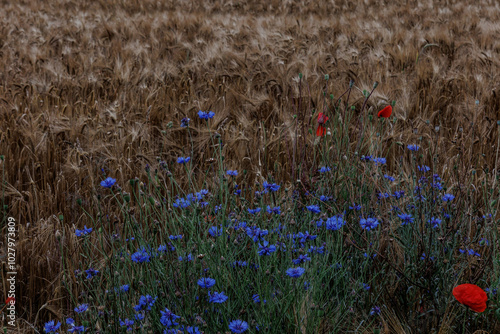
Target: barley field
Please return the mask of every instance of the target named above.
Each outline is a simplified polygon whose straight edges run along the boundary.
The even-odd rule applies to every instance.
[[[2,179],[1,263],[0,320],[4,333],[88,332],[105,333],[500,333],[498,216],[500,189],[500,4],[494,0],[436,0],[222,1],[84,0],[2,1],[0,5],[0,160]],[[8,325],[8,280],[8,217],[15,218],[16,326]],[[472,283],[488,293],[487,308],[483,312],[456,297],[454,287]],[[391,105],[391,117],[379,117],[379,111]]]

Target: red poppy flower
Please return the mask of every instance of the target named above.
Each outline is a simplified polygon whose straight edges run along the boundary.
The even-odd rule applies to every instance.
[[[326,130],[324,126],[323,125],[329,118],[322,113],[320,112],[318,115],[318,127],[316,133],[317,136],[323,136],[326,134]]]
[[[12,300],[13,301],[15,302],[15,298],[13,297],[8,297],[5,302],[5,304],[9,304]]]
[[[392,106],[390,105],[388,106],[387,106],[383,109],[378,112],[378,117],[380,117],[387,118],[391,116],[392,112]]]
[[[472,310],[476,312],[482,312],[486,309],[487,295],[485,291],[478,286],[473,284],[463,284],[459,285],[453,289],[453,294],[456,299],[462,304],[468,306]]]

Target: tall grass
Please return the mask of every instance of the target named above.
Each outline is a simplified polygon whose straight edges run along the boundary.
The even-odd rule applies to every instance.
[[[349,221],[344,230],[343,246],[377,240],[381,253],[369,262],[390,274],[384,277],[396,281],[408,261],[401,243],[414,245],[421,253],[431,252],[435,238],[443,244],[473,248],[482,258],[454,254],[461,265],[432,267],[420,283],[418,264],[400,284],[419,286],[405,294],[389,289],[378,294],[392,302],[382,309],[384,329],[454,323],[457,310],[445,309],[438,297],[424,297],[424,287],[443,288],[427,280],[452,268],[471,281],[494,285],[490,278],[496,274],[495,248],[484,254],[474,247],[474,236],[489,238],[496,230],[486,214],[498,212],[498,96],[496,90],[498,13],[493,2],[485,1],[469,5],[451,1],[437,5],[399,1],[386,4],[341,2],[296,6],[287,2],[191,3],[136,1],[54,1],[44,5],[32,2],[6,3],[1,14],[0,130],[0,153],[5,155],[4,197],[10,215],[19,220],[18,269],[19,316],[40,327],[49,318],[61,319],[74,304],[66,297],[69,289],[76,297],[80,291],[71,273],[84,247],[73,231],[95,225],[91,246],[100,247],[87,255],[88,260],[105,262],[113,248],[109,238],[117,224],[122,234],[132,234],[132,215],[149,232],[160,218],[175,217],[171,199],[208,188],[213,196],[211,207],[222,204],[224,222],[232,210],[241,215],[250,204],[265,207],[282,204],[291,209],[281,219],[302,224],[302,219],[317,220],[321,217],[307,216],[297,208],[314,203],[307,194],[322,190],[338,202],[320,205],[327,218],[345,211]],[[418,184],[422,174],[416,166],[430,165],[429,184],[436,173],[455,197],[453,206],[446,205],[456,216],[424,238],[401,229],[391,205],[402,206],[376,196],[400,185],[382,178],[385,172],[397,178],[408,197],[420,185],[428,202],[418,204],[411,212],[421,233],[440,207],[429,204],[435,194],[432,187]],[[347,203],[360,203],[383,222],[376,233],[362,233]],[[314,137],[318,111],[330,116],[326,138]],[[264,180],[281,184],[280,193],[267,194],[254,203],[255,191],[261,191]],[[107,176],[115,177],[123,192],[100,189],[98,183]],[[392,119],[379,122],[375,112],[396,100]],[[387,158],[383,167],[360,161],[362,155]],[[213,110],[216,116],[208,122],[197,117],[198,110]],[[229,168],[240,173],[224,182],[221,176]],[[174,163],[179,156],[191,156],[188,166]],[[406,146],[411,143],[421,145],[421,150],[411,155]],[[242,196],[235,197],[229,181],[238,183]],[[180,127],[182,117],[192,118],[189,129]],[[333,169],[326,176],[316,171],[327,164]],[[134,247],[151,242],[146,234]],[[380,84],[367,101],[374,80]],[[141,207],[141,190],[149,200]],[[194,212],[190,221],[201,220],[200,213]],[[432,306],[434,314],[418,313]],[[453,235],[458,230],[468,241]],[[361,304],[346,304],[357,311]],[[446,255],[429,255],[444,261]],[[381,256],[392,251],[390,261]],[[114,280],[102,282],[112,288]],[[420,316],[400,317],[411,312]],[[140,179],[131,187],[129,179]],[[216,213],[205,210],[205,218]],[[319,241],[329,234],[318,234]],[[357,324],[368,324],[352,317]]]

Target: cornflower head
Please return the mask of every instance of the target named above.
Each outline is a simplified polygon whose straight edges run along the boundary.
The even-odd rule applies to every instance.
[[[87,235],[91,233],[92,232],[92,228],[87,228],[85,224],[84,229],[80,230],[76,229],[75,233],[77,237],[79,237]]]
[[[244,321],[240,320],[234,320],[230,322],[229,327],[229,328],[232,332],[233,333],[241,333],[245,332],[248,328],[248,323]]]
[[[225,295],[224,292],[216,292],[210,293],[209,291],[209,303],[224,303],[228,298],[229,297]]]
[[[326,166],[322,167],[318,170],[320,173],[325,173],[331,171],[331,168]]]
[[[180,127],[185,128],[189,126],[189,122],[191,119],[186,117],[182,119],[181,122]]]
[[[66,321],[67,326],[68,324],[68,332],[72,333],[76,333],[85,332],[85,328],[82,324],[82,326],[76,326],[75,321],[75,320],[71,318],[67,318]]]
[[[294,268],[289,268],[286,272],[287,275],[293,278],[297,278],[303,275],[305,271],[305,269],[301,267],[298,267]]]
[[[227,170],[227,175],[233,176],[237,176],[238,174],[237,170]]]
[[[425,165],[421,165],[423,166],[417,166],[418,170],[425,173],[426,172],[430,171],[430,167]]]
[[[223,231],[222,226],[219,230],[216,226],[212,226],[208,231],[211,236],[213,237],[217,237],[221,235],[222,235]]]
[[[321,211],[318,205],[309,205],[311,206],[306,206],[306,208],[310,211],[314,213],[320,213]]]
[[[377,219],[373,218],[369,218],[365,219],[363,217],[360,221],[360,224],[362,228],[366,230],[370,230],[374,229],[379,225],[379,221]]]
[[[409,145],[407,147],[410,151],[414,151],[415,152],[419,150],[420,148],[420,146],[413,144]]]
[[[442,200],[446,202],[448,201],[452,201],[455,197],[454,195],[450,194],[445,194],[442,199]]]
[[[432,225],[433,228],[437,228],[441,223],[441,219],[436,218],[432,217],[431,218],[428,222]]]
[[[392,182],[395,181],[395,178],[387,174],[385,174],[384,177],[385,178],[390,181]]]
[[[116,183],[116,179],[109,177],[108,176],[105,180],[101,181],[100,185],[105,188],[110,188]]]
[[[142,296],[140,296],[138,305],[134,306],[134,310],[137,312],[144,310],[149,312],[156,301],[158,297],[153,297],[149,295]]]
[[[149,254],[144,247],[142,247],[136,252],[131,255],[131,260],[136,263],[150,262],[150,256]]]
[[[126,319],[124,320],[126,321],[121,321],[123,320],[119,319],[120,323],[120,326],[125,327],[125,326],[127,327],[127,331],[131,331],[133,330],[132,325],[133,327],[134,322],[133,320],[129,320],[128,318]]]
[[[77,313],[81,313],[85,312],[88,308],[89,305],[87,304],[82,304],[80,305],[79,305],[73,310]]]
[[[259,250],[258,252],[259,256],[264,256],[262,255],[268,256],[272,253],[276,251],[276,246],[274,245],[270,245],[269,247],[269,242],[265,240],[264,239],[263,244],[259,243]]]
[[[271,208],[270,206],[267,206],[267,213],[271,214],[272,213],[279,214],[277,215],[281,214],[280,207],[280,206],[275,207]]]
[[[335,231],[341,229],[346,223],[346,221],[342,218],[337,216],[333,216],[333,217],[328,218],[325,224],[326,225],[326,229],[329,230]]]
[[[406,225],[413,222],[414,220],[414,219],[411,215],[402,213],[404,214],[398,214],[398,217],[402,220],[402,224],[400,225]]]
[[[191,158],[189,157],[178,157],[177,159],[177,163],[182,164],[184,164],[190,161]]]
[[[216,281],[217,280],[208,277],[206,278],[202,278],[197,281],[197,284],[202,288],[210,288],[215,285]]]
[[[180,324],[175,321],[181,317],[174,314],[174,313],[167,308],[166,307],[164,311],[160,311],[161,315],[160,321],[162,325],[167,327],[168,328],[172,327],[177,326]]]
[[[256,214],[260,212],[261,210],[261,208],[258,208],[254,209],[247,209],[247,211],[251,214]]]
[[[54,332],[54,333],[58,330],[61,325],[62,324],[60,322],[57,322],[57,325],[54,320],[45,323],[44,330],[46,333],[50,333]]]
[[[213,111],[208,111],[210,112],[201,111],[201,109],[198,113],[199,118],[202,119],[208,119],[206,120],[213,118],[215,114]]]

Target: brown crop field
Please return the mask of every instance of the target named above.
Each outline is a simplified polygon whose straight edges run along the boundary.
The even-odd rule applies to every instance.
[[[347,124],[347,147],[328,146],[333,161],[352,160],[371,153],[387,158],[387,170],[409,178],[412,164],[399,161],[408,144],[419,144],[422,162],[433,166],[448,186],[475,205],[461,207],[466,215],[475,216],[498,210],[499,202],[480,203],[484,191],[490,191],[493,199],[499,198],[500,84],[500,4],[495,0],[462,1],[366,0],[296,1],[291,0],[223,1],[87,0],[0,1],[0,152],[2,156],[4,218],[13,216],[17,222],[16,249],[16,302],[18,325],[11,333],[39,332],[48,319],[62,319],[73,307],[63,284],[63,254],[76,254],[78,249],[75,228],[90,226],[83,208],[94,217],[106,211],[104,230],[119,221],[120,207],[107,203],[97,206],[104,195],[98,186],[103,174],[116,178],[118,184],[127,185],[134,177],[146,183],[148,170],[160,169],[159,162],[166,162],[181,187],[195,181],[195,188],[220,185],[204,171],[216,168],[212,153],[221,150],[226,168],[239,170],[236,182],[243,188],[254,190],[266,178],[287,187],[313,190],[316,179],[311,171],[320,167],[318,156],[311,153],[322,145],[316,135],[318,112],[324,112],[336,124]],[[1,302],[7,298],[6,224],[1,226],[0,257],[2,268]],[[392,311],[384,311],[382,333],[406,332]],[[193,166],[189,178],[175,159],[190,155]],[[429,326],[444,334],[454,319],[445,317]],[[391,119],[377,119],[377,112],[395,100]],[[198,110],[215,112],[209,124],[198,117]],[[494,334],[500,327],[497,322],[488,322],[487,330]],[[192,119],[188,131],[179,125],[185,117]],[[329,122],[325,138],[337,134]],[[366,92],[373,92],[366,101]]]

